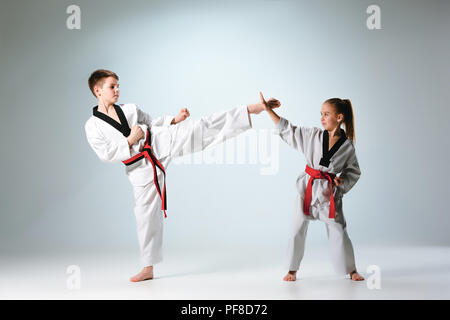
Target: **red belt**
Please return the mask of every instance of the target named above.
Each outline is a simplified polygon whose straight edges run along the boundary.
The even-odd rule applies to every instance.
[[[336,175],[332,174],[318,170],[312,169],[307,164],[305,171],[310,177],[305,193],[303,210],[305,215],[309,215],[310,213],[309,211],[311,202],[312,194],[312,184],[315,179],[327,179],[329,183],[330,189],[330,201],[329,218],[335,218],[335,206],[333,192],[333,180]]]
[[[154,183],[157,191],[162,201],[162,209],[164,213],[164,217],[167,217],[165,210],[167,210],[166,184],[165,170],[163,166],[156,157],[152,154],[151,139],[151,133],[149,129],[147,131],[147,136],[145,144],[143,150],[139,153],[132,157],[126,160],[122,161],[127,166],[132,164],[144,158],[148,159],[152,165],[154,174]],[[157,177],[156,168],[157,166],[163,173],[164,177],[164,181],[162,193]]]

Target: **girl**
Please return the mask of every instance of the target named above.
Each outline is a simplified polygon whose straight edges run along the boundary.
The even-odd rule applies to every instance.
[[[303,256],[307,229],[310,220],[320,220],[325,223],[334,267],[339,274],[349,274],[353,281],[365,280],[357,271],[355,265],[353,247],[346,230],[346,223],[343,215],[342,204],[342,196],[350,190],[357,181],[361,174],[355,152],[354,143],[354,120],[351,102],[347,99],[332,98],[325,101],[322,106],[321,113],[321,120],[324,130],[318,128],[298,127],[291,124],[288,120],[279,117],[265,101],[263,96],[260,92],[261,102],[266,106],[266,110],[277,127],[278,133],[285,142],[305,155],[307,164],[305,171],[297,178],[297,187],[296,208],[293,221],[293,226],[289,241],[289,273],[284,277],[284,281],[295,281],[297,271]],[[345,124],[345,131],[341,128],[341,124]]]

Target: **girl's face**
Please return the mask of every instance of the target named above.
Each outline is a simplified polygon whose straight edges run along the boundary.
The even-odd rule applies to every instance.
[[[325,130],[329,131],[333,130],[338,127],[339,127],[342,122],[343,118],[343,114],[337,114],[335,107],[327,103],[322,104],[321,113],[321,122]]]
[[[113,77],[109,77],[105,79],[102,87],[97,86],[96,89],[97,96],[105,103],[108,104],[112,104],[118,101],[119,95],[120,93],[118,81]]]

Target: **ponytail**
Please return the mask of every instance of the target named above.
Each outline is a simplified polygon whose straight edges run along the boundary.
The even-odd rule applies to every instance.
[[[349,99],[332,98],[325,101],[325,103],[331,104],[335,107],[338,114],[343,114],[344,118],[345,131],[347,138],[355,142],[354,116],[352,104]]]

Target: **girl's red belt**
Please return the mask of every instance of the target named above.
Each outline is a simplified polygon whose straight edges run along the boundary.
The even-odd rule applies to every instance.
[[[148,159],[152,165],[153,169],[154,177],[154,183],[157,191],[162,201],[162,209],[164,213],[164,217],[167,217],[165,210],[167,210],[166,182],[165,171],[163,166],[156,157],[152,154],[151,139],[151,133],[149,129],[147,129],[147,136],[146,141],[144,147],[141,152],[130,158],[121,162],[128,166],[144,158]],[[163,172],[164,180],[163,188],[162,192],[157,177],[156,166]]]
[[[312,184],[315,179],[327,179],[329,183],[330,191],[330,199],[329,218],[335,218],[335,206],[333,192],[333,180],[336,175],[329,173],[314,169],[313,169],[307,165],[305,171],[310,177],[306,190],[304,200],[303,211],[305,215],[310,215],[310,207],[312,195]]]

